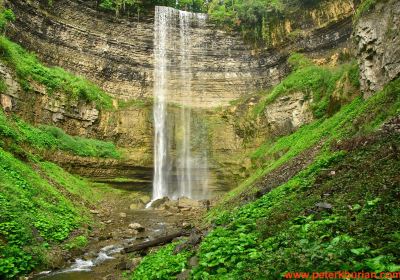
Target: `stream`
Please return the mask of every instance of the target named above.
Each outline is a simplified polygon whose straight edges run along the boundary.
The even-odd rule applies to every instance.
[[[141,197],[145,196],[150,197],[151,185],[143,184],[129,180],[125,182],[113,182],[110,181],[106,184],[102,184],[102,191],[106,192],[107,196],[100,204],[101,207],[94,212],[94,216],[98,218],[100,225],[100,229],[94,229],[89,238],[89,243],[84,252],[70,257],[60,268],[41,272],[34,275],[29,279],[66,280],[72,280],[103,279],[112,280],[121,279],[124,271],[129,273],[133,257],[129,257],[125,254],[121,253],[122,249],[128,246],[137,244],[181,230],[185,224],[192,223],[200,214],[197,210],[172,212],[166,210],[144,209],[131,209],[130,204],[137,195]],[[138,223],[146,229],[143,232],[133,233],[129,225],[133,223]]]

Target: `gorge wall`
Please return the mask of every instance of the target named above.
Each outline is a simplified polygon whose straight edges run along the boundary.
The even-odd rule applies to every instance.
[[[93,7],[93,1],[63,0],[54,1],[51,7],[46,2],[17,0],[5,2],[15,11],[17,19],[8,34],[23,46],[37,53],[41,59],[51,65],[57,65],[90,79],[117,98],[126,99],[152,96],[153,85],[153,21],[152,17],[143,19],[129,18],[118,19],[111,15],[100,12]],[[260,52],[252,50],[251,46],[244,43],[238,34],[222,31],[209,23],[195,28],[193,39],[194,51],[192,55],[193,67],[193,95],[198,97],[195,105],[205,107],[225,105],[232,100],[261,88],[269,87],[277,83],[288,71],[286,60],[289,51],[302,50],[318,54],[345,44],[351,33],[352,1],[334,1],[324,1],[321,7],[293,14],[293,18],[278,21],[271,28],[271,37],[276,47]],[[289,33],[298,35],[289,37]],[[294,32],[301,29],[301,34]]]
[[[302,51],[317,59],[329,57],[348,47],[352,26],[351,17],[353,13],[352,1],[323,1],[320,7],[296,13],[290,18],[276,22],[271,28],[271,44],[267,49],[255,50],[237,34],[220,30],[208,22],[203,26],[194,27],[195,33],[193,43],[193,91],[198,97],[195,106],[203,108],[201,114],[209,124],[211,169],[216,171],[216,181],[224,177],[241,176],[249,163],[243,162],[240,156],[245,150],[245,137],[233,118],[225,119],[218,109],[212,109],[263,88],[267,88],[278,83],[290,71],[286,61],[290,52]],[[10,27],[6,34],[24,47],[36,53],[40,59],[50,65],[62,67],[74,73],[88,78],[118,99],[144,99],[153,97],[153,17],[142,18],[138,22],[136,18],[117,18],[113,15],[98,11],[95,7],[95,1],[57,0],[50,7],[46,1],[7,0],[6,4],[15,12],[17,19]],[[126,170],[130,166],[152,167],[153,130],[151,104],[110,110],[97,110],[94,104],[83,102],[71,102],[62,92],[47,96],[45,87],[33,84],[33,92],[27,94],[19,86],[15,74],[3,65],[0,69],[0,74],[7,79],[7,91],[1,95],[3,108],[17,113],[27,120],[37,124],[49,124],[61,127],[71,134],[87,136],[112,141],[127,151],[127,158],[122,162],[101,162],[95,167],[91,161],[77,158],[65,158],[61,155],[56,158],[62,166],[72,166],[82,174],[114,172],[113,169]],[[291,132],[312,119],[302,96],[298,94],[293,97],[279,99],[266,110],[261,124],[257,124],[260,142],[268,136]],[[222,169],[232,174],[218,174]]]
[[[393,80],[400,75],[400,37],[399,33],[400,19],[400,2],[394,0],[378,2],[372,11],[363,17],[356,25],[354,32],[354,37],[357,43],[357,54],[359,62],[361,75],[361,86],[366,98],[381,89],[384,85]]]

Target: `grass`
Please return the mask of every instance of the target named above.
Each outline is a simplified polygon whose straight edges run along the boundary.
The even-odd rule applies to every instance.
[[[84,78],[74,75],[58,67],[47,67],[40,63],[34,54],[28,52],[22,48],[22,47],[3,36],[0,36],[0,59],[9,66],[14,69],[18,77],[20,83],[24,89],[29,91],[31,88],[31,81],[35,81],[46,86],[48,93],[50,94],[55,91],[60,91],[66,93],[70,100],[76,100],[80,99],[95,103],[98,108],[103,108],[108,109],[112,108],[112,100],[110,96],[97,86]]]
[[[1,109],[0,111],[0,135],[4,140],[9,142],[13,145],[27,145],[41,151],[48,150],[62,150],[78,156],[86,156],[108,158],[119,158],[120,154],[113,143],[92,139],[75,136],[71,136],[65,133],[62,129],[51,126],[45,126],[35,127],[16,117],[7,117]]]
[[[53,246],[67,239],[71,232],[77,229],[83,224],[90,221],[88,212],[82,205],[83,201],[90,204],[95,201],[87,182],[74,177],[51,163],[34,161],[24,162],[18,159],[12,154],[0,148],[0,210],[1,214],[0,221],[0,278],[11,279],[30,271],[35,267],[45,262],[46,251]]]

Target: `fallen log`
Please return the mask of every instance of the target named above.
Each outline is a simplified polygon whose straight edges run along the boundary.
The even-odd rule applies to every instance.
[[[124,253],[129,253],[133,252],[142,251],[155,246],[163,245],[170,242],[174,239],[178,237],[185,236],[189,236],[191,232],[185,231],[181,231],[175,233],[156,238],[156,239],[152,240],[126,247],[123,250]]]

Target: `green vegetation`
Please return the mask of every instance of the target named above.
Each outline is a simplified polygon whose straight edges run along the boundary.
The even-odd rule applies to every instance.
[[[209,214],[209,222],[217,226],[203,240],[197,253],[200,261],[198,266],[192,270],[191,279],[281,279],[287,272],[300,271],[310,272],[315,271],[396,271],[400,269],[398,248],[400,244],[399,233],[399,202],[396,198],[400,190],[398,152],[400,136],[376,131],[384,121],[400,113],[400,79],[396,79],[366,101],[358,97],[331,116],[327,115],[301,128],[292,134],[266,143],[253,153],[253,159],[259,162],[250,178],[229,194]],[[285,183],[273,189],[251,203],[243,205],[242,199],[257,197],[258,193],[269,186],[263,186],[261,179],[277,168],[287,163],[316,145],[320,146],[319,152],[311,164]],[[156,253],[155,260],[166,258],[165,254]],[[310,67],[304,65],[293,72]],[[147,268],[155,264],[147,261]],[[318,84],[320,79],[311,79]],[[175,274],[170,271],[169,278]],[[293,88],[287,87],[288,92]],[[143,269],[141,264],[138,269]]]
[[[33,267],[46,262],[46,250],[68,238],[69,234],[83,224],[89,222],[87,210],[82,206],[82,202],[91,203],[94,199],[87,182],[72,176],[53,164],[45,162],[41,163],[34,159],[28,162],[24,162],[18,159],[12,154],[0,148],[0,245],[0,278],[12,279],[19,275],[29,272]],[[71,200],[70,196],[79,193],[75,200]],[[49,173],[52,177],[50,181]],[[81,181],[77,186],[77,181]]]
[[[27,145],[33,148],[41,151],[56,150],[62,150],[80,156],[86,156],[110,158],[118,158],[121,156],[112,142],[106,142],[94,139],[90,139],[76,136],[71,136],[67,134],[60,128],[49,126],[45,126],[35,127],[16,117],[11,118],[7,118],[1,109],[0,111],[0,135],[4,141],[10,142],[13,146],[20,145]]]
[[[390,146],[386,142],[400,144],[400,138],[396,136],[382,139],[373,145],[350,154],[326,152],[320,155],[313,164],[283,185],[273,190],[258,200],[237,209],[232,213],[220,215],[215,223],[224,225],[215,230],[202,242],[199,253],[200,265],[194,272],[194,279],[281,279],[286,272],[301,271],[309,272],[316,271],[397,271],[400,267],[398,262],[399,254],[396,249],[400,244],[398,227],[399,223],[395,218],[399,213],[399,204],[395,194],[399,192],[399,181],[395,179],[400,167],[393,153],[382,159],[381,149]],[[327,176],[326,170],[337,170],[338,174]],[[328,209],[319,208],[317,203],[330,205]],[[384,190],[380,183],[386,184]]]
[[[120,156],[113,144],[90,139],[69,136],[59,128],[44,126],[37,128],[30,125],[16,117],[7,117],[0,109],[0,210],[1,214],[0,219],[0,278],[12,279],[19,275],[28,273],[35,267],[46,262],[46,252],[67,239],[71,233],[90,221],[86,206],[90,205],[99,199],[92,191],[89,186],[89,182],[71,175],[55,164],[48,162],[41,162],[32,152],[41,154],[41,152],[58,149],[82,156],[115,157]],[[81,235],[67,242],[62,248],[69,250],[85,246],[87,242],[85,235]]]
[[[65,248],[69,250],[78,248],[82,248],[86,246],[88,243],[88,241],[86,237],[87,236],[81,235],[74,238],[69,242],[64,245],[64,249]]]
[[[187,259],[192,254],[188,251],[185,251],[175,254],[173,252],[178,243],[176,242],[168,245],[159,250],[155,253],[150,254],[143,259],[140,266],[135,270],[132,279],[133,280],[169,279],[176,279],[175,275],[181,272],[187,265]]]
[[[17,44],[12,42],[3,36],[0,36],[0,59],[16,71],[20,83],[25,90],[29,91],[31,87],[30,81],[35,81],[46,86],[49,94],[55,91],[65,92],[69,96],[70,100],[76,100],[81,99],[89,102],[93,102],[100,108],[112,108],[112,98],[94,84],[81,77],[76,76],[58,67],[46,67],[39,62],[35,55],[29,53]]]
[[[340,108],[329,108],[330,102],[334,93],[340,93],[339,98],[347,98],[351,95],[355,95],[359,87],[359,68],[355,61],[335,67],[318,66],[313,64],[311,61],[300,54],[295,53],[289,57],[288,61],[292,66],[294,71],[288,76],[277,86],[263,98],[259,105],[255,107],[255,116],[264,111],[265,107],[282,95],[288,95],[297,92],[304,92],[307,99],[312,99],[312,110],[315,118],[321,118],[325,116],[329,113],[329,109],[336,110]],[[343,89],[345,83],[349,84],[350,87]]]

